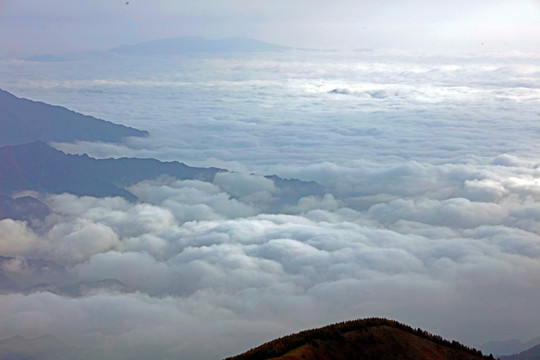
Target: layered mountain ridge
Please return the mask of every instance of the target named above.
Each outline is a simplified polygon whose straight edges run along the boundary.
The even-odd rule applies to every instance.
[[[138,198],[125,188],[140,181],[153,179],[163,176],[168,176],[178,179],[184,180],[188,179],[212,182],[217,173],[226,172],[226,170],[212,167],[208,168],[192,167],[178,161],[164,162],[154,159],[126,158],[112,159],[98,159],[92,158],[85,154],[81,155],[70,155],[51,147],[42,142],[25,144],[0,148],[0,194],[10,195],[22,190],[31,190],[46,193],[71,193],[76,195],[100,197],[119,196],[134,202]],[[307,182],[296,179],[284,179],[274,175],[265,176],[274,182],[281,192],[281,199],[289,203],[295,203],[301,197],[311,195],[321,195],[325,192],[322,186],[314,182]]]
[[[0,193],[10,194],[22,190],[31,190],[48,193],[61,193],[66,192],[78,195],[85,195],[98,197],[115,196],[120,196],[132,201],[138,199],[124,188],[140,181],[166,175],[180,179],[196,179],[204,181],[212,181],[216,173],[226,170],[214,168],[195,168],[176,161],[172,162],[161,162],[155,159],[122,158],[118,159],[95,159],[85,155],[70,155],[53,148],[42,142],[31,143],[0,148]]]

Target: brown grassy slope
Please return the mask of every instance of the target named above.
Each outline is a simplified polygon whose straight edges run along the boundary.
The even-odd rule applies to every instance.
[[[225,360],[233,360],[344,360],[468,360],[493,359],[489,357],[483,356],[481,352],[458,343],[445,340],[438,336],[430,334],[420,329],[414,329],[406,325],[391,320],[376,318],[370,318],[331,325],[318,329],[309,330],[277,339],[240,355]]]

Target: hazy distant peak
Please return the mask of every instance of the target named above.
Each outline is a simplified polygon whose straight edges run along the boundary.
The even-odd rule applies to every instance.
[[[500,357],[501,360],[536,360],[540,359],[540,343],[518,353],[513,355],[503,356]]]
[[[279,51],[291,48],[283,46],[248,38],[209,39],[193,36],[183,36],[183,37],[159,39],[143,42],[131,45],[124,45],[108,50],[111,52],[135,55],[172,55],[192,53],[229,53],[258,52]]]
[[[19,335],[17,335],[4,339],[0,340],[0,346],[7,343],[21,343],[25,341],[26,340],[23,336]]]

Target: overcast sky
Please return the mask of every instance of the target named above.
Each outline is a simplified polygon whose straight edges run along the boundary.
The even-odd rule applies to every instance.
[[[272,1],[252,0],[217,1],[213,0],[190,1],[106,0],[50,0],[0,0],[0,50],[2,56],[24,56],[37,54],[107,49],[114,46],[157,38],[194,35],[212,38],[235,37],[249,37],[291,46],[322,48],[392,48],[439,51],[531,51],[540,49],[540,2],[536,0],[516,0],[511,2],[495,0],[467,1],[438,1],[416,0],[406,2],[391,0],[372,1],[352,0],[325,1],[319,0]]]

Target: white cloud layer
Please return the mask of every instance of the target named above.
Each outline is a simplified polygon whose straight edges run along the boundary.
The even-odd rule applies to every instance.
[[[57,144],[62,149],[105,157],[134,156],[183,161],[190,165],[223,167],[239,171],[219,174],[213,183],[163,178],[137,183],[128,189],[141,200],[133,204],[119,198],[100,198],[39,194],[53,212],[44,221],[28,224],[7,219],[0,221],[0,254],[16,258],[3,263],[1,270],[23,288],[35,285],[32,258],[64,265],[65,271],[44,271],[48,284],[59,287],[84,281],[119,280],[129,291],[98,290],[86,296],[72,297],[22,289],[0,295],[0,339],[17,334],[36,336],[50,332],[75,345],[92,349],[94,358],[185,358],[214,359],[237,353],[284,333],[366,315],[391,317],[470,344],[509,338],[532,338],[540,334],[540,156],[538,145],[540,103],[538,58],[522,56],[460,57],[430,57],[375,53],[305,53],[293,51],[265,56],[243,55],[227,58],[154,58],[137,61],[123,57],[63,63],[1,62],[2,86],[18,94],[55,103],[111,120],[150,130],[150,138],[129,140],[122,144]],[[274,181],[260,174],[271,174],[317,181],[328,187],[327,195],[303,197],[291,204],[275,204],[283,193]]]

